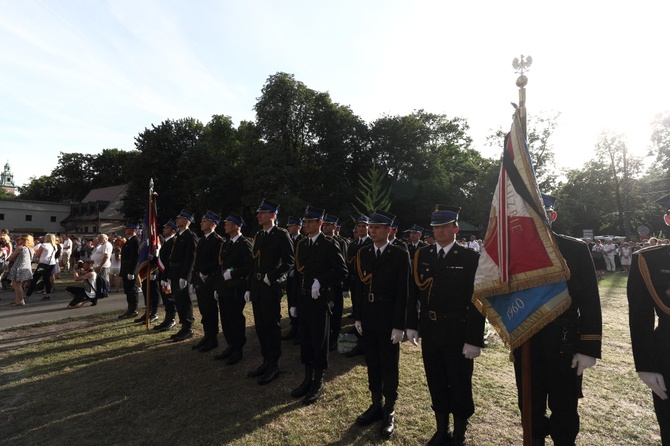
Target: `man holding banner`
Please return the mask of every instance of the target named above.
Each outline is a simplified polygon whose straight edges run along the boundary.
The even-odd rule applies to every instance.
[[[579,240],[554,234],[550,225],[556,216],[551,198],[547,200],[547,213],[539,192],[522,127],[521,112],[517,109],[511,130],[506,138],[498,184],[495,191],[486,235],[477,270],[473,300],[489,320],[507,346],[514,351],[516,377],[525,438],[532,438],[532,446],[543,446],[546,435],[551,435],[555,445],[574,445],[579,429],[578,400],[581,396],[581,377],[583,370],[594,365],[601,352],[602,320],[596,274],[587,245]],[[552,413],[549,419],[546,414],[547,404]]]

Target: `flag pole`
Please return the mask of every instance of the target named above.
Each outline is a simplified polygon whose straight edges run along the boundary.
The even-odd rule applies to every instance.
[[[532,446],[532,393],[531,362],[532,352],[531,354],[532,337],[522,344],[522,410],[523,446]],[[513,61],[513,66],[519,75],[515,83],[519,89],[519,99],[518,110],[524,139],[527,141],[526,97],[525,85],[526,87],[528,80],[524,73],[530,66],[533,59],[529,56],[525,60],[523,54],[519,59],[515,58]]]
[[[151,234],[147,234],[147,241],[149,244],[149,257],[147,265],[146,284],[146,289],[144,293],[145,297],[145,319],[146,329],[149,330],[150,328],[150,297],[151,275],[151,255],[153,255],[151,252],[151,244],[150,240]],[[151,223],[151,213],[153,209],[153,193],[154,185],[153,178],[150,178],[149,187],[149,199],[148,203],[149,223]],[[148,227],[144,229],[150,232],[151,228]]]

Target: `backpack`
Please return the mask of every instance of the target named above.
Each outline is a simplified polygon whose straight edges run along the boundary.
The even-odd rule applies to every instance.
[[[111,289],[110,282],[101,275],[96,275],[96,281],[95,286],[92,287],[95,292],[95,298],[105,298],[109,296]]]

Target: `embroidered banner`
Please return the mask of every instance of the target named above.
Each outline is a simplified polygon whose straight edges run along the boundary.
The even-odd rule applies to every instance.
[[[158,234],[156,198],[157,194],[150,190],[149,201],[145,213],[144,219],[141,225],[142,231],[138,262],[138,280],[141,282],[154,270],[158,267],[162,271],[162,263],[158,262],[158,254],[160,247],[160,240]]]
[[[474,303],[489,320],[508,347],[515,349],[568,308],[571,302],[566,282],[569,278],[569,270],[555,243],[544,209],[517,111],[510,132],[506,137],[502,165],[493,199],[489,222],[475,279]]]

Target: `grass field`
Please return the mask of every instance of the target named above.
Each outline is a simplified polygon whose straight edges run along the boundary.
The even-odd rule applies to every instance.
[[[166,334],[158,334],[109,314],[0,332],[0,445],[143,445],[166,444],[191,445],[365,445],[370,444],[411,445],[424,444],[433,433],[434,423],[419,349],[406,343],[401,347],[400,398],[396,407],[397,432],[392,439],[382,443],[378,434],[379,424],[361,429],[353,421],[369,404],[366,371],[362,357],[351,359],[332,352],[331,366],[326,375],[326,393],[316,405],[304,407],[289,394],[303,379],[298,346],[284,341],[280,378],[268,386],[259,386],[245,374],[261,362],[248,305],[248,341],[243,361],[232,367],[212,359],[219,349],[204,354],[191,349],[192,343],[168,343]],[[634,372],[629,336],[624,273],[609,274],[600,284],[604,326],[603,359],[585,373],[579,445],[660,445],[660,440],[650,395]],[[477,408],[469,431],[470,445],[522,445],[522,434],[512,367],[507,349],[494,337],[475,364],[474,389]]]

